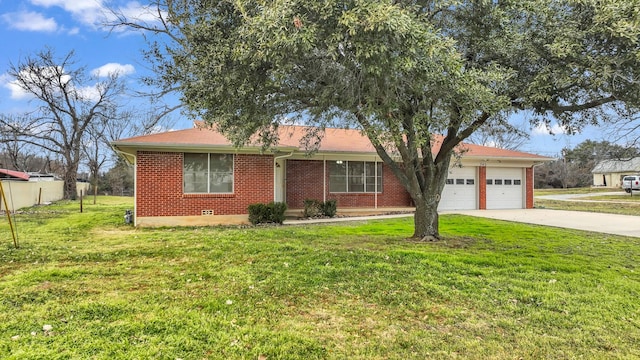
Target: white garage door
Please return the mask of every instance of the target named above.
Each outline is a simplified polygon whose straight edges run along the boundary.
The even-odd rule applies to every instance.
[[[477,209],[477,192],[476,167],[454,167],[449,170],[448,179],[443,191],[441,200],[438,209],[443,210]]]
[[[523,169],[519,168],[487,168],[486,205],[487,209],[520,209],[524,207],[523,204],[524,192]]]

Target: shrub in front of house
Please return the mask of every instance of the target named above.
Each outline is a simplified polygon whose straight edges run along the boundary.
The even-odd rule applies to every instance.
[[[333,217],[335,216],[337,212],[337,208],[336,201],[335,199],[330,199],[323,203],[321,203],[321,208],[323,215],[329,217]]]
[[[285,212],[287,208],[286,204],[281,202],[271,202],[267,204],[261,203],[251,204],[248,206],[249,220],[253,225],[264,223],[275,223],[282,224],[285,219]]]
[[[287,209],[287,207],[286,203],[280,202],[271,202],[268,206],[270,209],[270,221],[276,223],[281,224],[284,222],[285,218],[285,213]]]
[[[304,211],[303,216],[306,218],[322,216],[327,217],[334,217],[337,211],[336,200],[332,199],[325,202],[320,201],[315,199],[305,199],[303,203],[304,205]]]
[[[321,204],[322,204],[319,200],[313,199],[304,199],[303,202],[304,208],[303,217],[308,218],[312,217],[316,217],[322,214],[321,208]]]

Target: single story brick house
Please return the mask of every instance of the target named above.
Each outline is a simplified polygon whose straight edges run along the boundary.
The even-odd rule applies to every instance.
[[[327,129],[317,152],[310,157],[299,143],[306,131],[303,126],[280,126],[278,146],[272,152],[262,152],[259,145],[236,148],[222,135],[214,130],[197,126],[192,128],[124,139],[112,143],[114,149],[135,166],[135,198],[134,221],[137,226],[205,225],[248,223],[247,206],[252,203],[285,202],[291,211],[302,210],[304,199],[337,200],[338,213],[379,213],[413,209],[412,199],[390,170],[381,160],[368,139],[357,130]],[[465,151],[460,162],[451,168],[439,208],[443,210],[472,209],[514,209],[533,207],[533,180],[534,166],[553,159],[533,154],[469,144],[461,144]]]

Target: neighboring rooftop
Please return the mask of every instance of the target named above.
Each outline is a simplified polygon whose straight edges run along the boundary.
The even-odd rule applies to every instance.
[[[596,164],[592,172],[600,174],[603,173],[640,173],[640,157],[628,159],[603,160]]]
[[[0,169],[0,179],[7,180],[13,180],[28,181],[30,177],[28,173],[17,171],[5,169]]]

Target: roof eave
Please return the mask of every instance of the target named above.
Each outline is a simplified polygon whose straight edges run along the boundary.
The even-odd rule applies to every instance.
[[[248,153],[248,154],[263,153],[262,148],[258,146],[250,146],[238,148],[232,145],[218,145],[174,143],[160,143],[138,142],[122,142],[116,141],[111,143],[111,144],[117,151],[135,156],[138,151],[184,151],[188,152],[207,151],[215,150],[216,151],[223,151],[237,153]],[[278,146],[271,152],[282,151],[290,152],[299,150],[297,147],[287,146]]]
[[[554,158],[536,157],[521,157],[493,156],[471,155],[464,155],[463,153],[462,158],[470,159],[474,159],[486,161],[501,161],[505,160],[512,161],[524,161],[545,162],[550,162],[558,160]]]
[[[157,151],[206,152],[210,151],[223,152],[253,154],[259,154],[264,153],[262,148],[258,146],[250,146],[238,148],[232,145],[171,143],[128,142],[115,141],[111,143],[116,151],[123,154],[127,160],[133,163],[138,151]],[[484,161],[524,161],[540,163],[555,161],[555,158],[535,157],[484,156],[482,155],[463,155],[462,158]],[[365,152],[319,150],[312,157],[344,155],[363,157],[379,157],[375,151]],[[292,152],[298,155],[305,155],[308,153],[295,146],[277,146],[268,153],[288,152]]]

